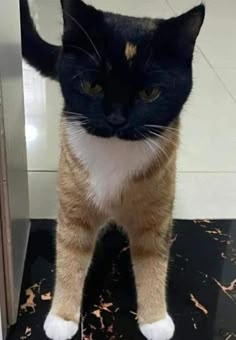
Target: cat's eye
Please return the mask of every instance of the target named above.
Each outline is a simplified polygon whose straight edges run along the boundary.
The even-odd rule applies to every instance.
[[[156,100],[160,96],[161,92],[159,88],[157,87],[151,87],[153,88],[148,88],[141,91],[139,93],[140,98],[145,102],[152,102]]]
[[[103,87],[99,84],[95,82],[83,81],[82,84],[82,88],[85,93],[92,95],[94,95],[94,96],[99,94],[103,92]]]

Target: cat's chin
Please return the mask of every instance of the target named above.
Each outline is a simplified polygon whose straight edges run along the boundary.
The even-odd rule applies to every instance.
[[[117,131],[115,135],[118,138],[122,140],[131,141],[139,141],[144,139],[144,137],[131,129],[127,128],[128,129],[122,129]]]

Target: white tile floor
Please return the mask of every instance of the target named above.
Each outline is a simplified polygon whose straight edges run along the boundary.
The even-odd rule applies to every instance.
[[[193,93],[184,110],[183,117],[182,141],[178,163],[177,192],[175,217],[182,218],[236,218],[236,22],[235,18],[236,6],[236,0],[205,0],[207,8],[206,22],[199,38],[194,64],[194,72],[195,84]],[[32,218],[56,218],[56,183],[59,149],[59,121],[62,102],[58,85],[51,81],[43,79],[33,70],[25,64],[24,69],[28,160],[30,192],[30,209]],[[121,1],[113,0],[87,0],[87,2],[104,9],[130,15],[160,17],[168,17],[186,10],[200,2],[196,0],[125,0]],[[59,0],[31,0],[32,10],[38,27],[43,37],[52,42],[58,42],[61,33],[62,23],[60,13]]]

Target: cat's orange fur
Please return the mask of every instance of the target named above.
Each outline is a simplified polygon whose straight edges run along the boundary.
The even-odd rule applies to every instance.
[[[169,251],[171,239],[172,212],[175,188],[176,154],[178,142],[178,132],[179,122],[175,121],[171,126],[176,128],[175,133],[166,131],[165,135],[174,142],[161,142],[168,158],[162,155],[161,159],[156,157],[149,168],[143,173],[130,179],[128,184],[116,201],[112,203],[113,215],[117,224],[123,226],[129,235],[138,296],[139,316],[140,323],[150,323],[162,319],[166,316],[166,297],[165,290]],[[66,133],[65,124],[62,120],[62,134],[61,156],[59,174],[59,210],[57,236],[57,272],[55,294],[51,312],[67,320],[79,321],[79,308],[81,304],[83,284],[92,255],[98,230],[105,223],[109,217],[107,212],[97,208],[88,194],[89,187],[89,172],[73,154]]]

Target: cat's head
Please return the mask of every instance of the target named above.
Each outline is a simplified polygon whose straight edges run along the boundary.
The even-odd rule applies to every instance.
[[[75,124],[79,122],[88,133],[105,138],[116,137],[127,140],[137,140],[152,136],[161,131],[178,117],[192,89],[192,60],[195,43],[204,19],[205,9],[203,5],[199,5],[188,12],[178,17],[165,20],[160,19],[138,18],[117,15],[100,11],[77,0],[65,1],[63,6],[64,24],[63,47],[58,64],[59,79],[65,101],[65,118]]]

